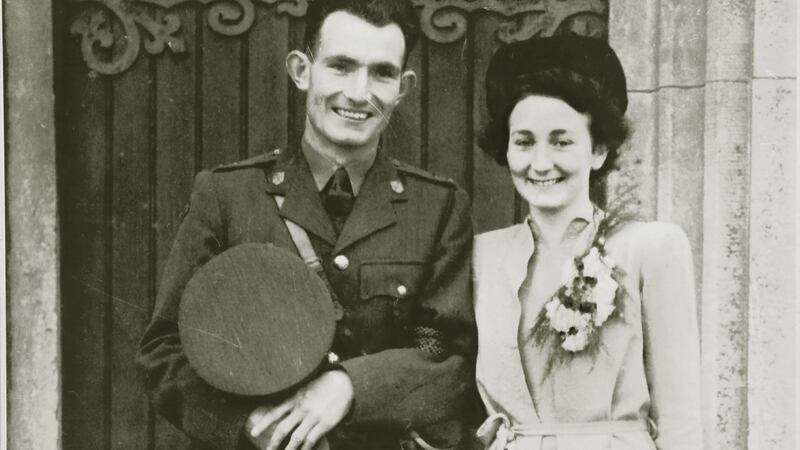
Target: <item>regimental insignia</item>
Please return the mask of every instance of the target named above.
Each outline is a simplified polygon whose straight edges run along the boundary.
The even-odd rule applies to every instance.
[[[277,171],[279,172],[274,172],[271,177],[271,183],[277,186],[277,185],[281,185],[285,180],[286,179],[286,175],[284,171]]]
[[[390,183],[391,189],[397,194],[401,194],[403,193],[405,189],[403,183],[399,180],[391,180]]]

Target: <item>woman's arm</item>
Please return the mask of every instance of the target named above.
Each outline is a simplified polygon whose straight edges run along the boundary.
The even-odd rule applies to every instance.
[[[659,430],[655,442],[659,450],[686,450],[702,448],[702,440],[700,406],[700,371],[699,338],[691,249],[685,233],[675,225],[663,223],[651,223],[643,240],[645,249],[642,259],[642,290],[645,369],[651,398],[651,408],[650,415]]]

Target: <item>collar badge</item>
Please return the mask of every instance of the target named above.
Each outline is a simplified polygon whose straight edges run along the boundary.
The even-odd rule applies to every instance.
[[[276,185],[281,185],[285,180],[286,176],[284,171],[277,171],[279,172],[274,172],[271,177],[271,180],[272,184]]]

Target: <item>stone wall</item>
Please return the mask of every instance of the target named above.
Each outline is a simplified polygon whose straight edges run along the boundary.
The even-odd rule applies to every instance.
[[[681,0],[610,1],[610,42],[618,51],[628,74],[631,105],[629,110],[635,132],[613,190],[637,186],[643,210],[652,217],[681,224],[693,243],[702,340],[705,449],[793,449],[799,444],[797,432],[797,309],[796,259],[797,155],[796,118],[796,4],[794,0],[709,0],[700,3]]]
[[[54,449],[60,447],[60,375],[57,212],[56,201],[52,29],[51,2],[32,0],[23,2],[3,2],[4,33],[6,56],[6,218],[7,335],[8,369],[8,433],[3,433],[10,449]]]

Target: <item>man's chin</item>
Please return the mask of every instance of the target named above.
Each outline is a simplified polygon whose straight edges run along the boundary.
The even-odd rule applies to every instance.
[[[367,145],[372,141],[369,137],[365,136],[338,136],[334,139],[330,139],[332,143],[343,148],[361,148]]]

